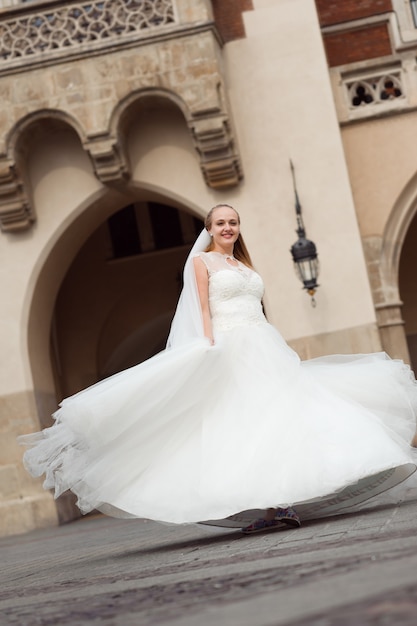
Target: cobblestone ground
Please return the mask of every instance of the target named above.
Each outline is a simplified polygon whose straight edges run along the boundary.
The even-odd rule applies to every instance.
[[[22,626],[59,626],[93,624],[132,626],[164,625],[171,626],[310,626],[417,625],[417,499],[399,505],[305,523],[301,529],[289,529],[246,537],[239,532],[193,525],[181,526],[164,525],[144,520],[117,520],[100,516],[86,518],[68,525],[0,539],[0,624]]]

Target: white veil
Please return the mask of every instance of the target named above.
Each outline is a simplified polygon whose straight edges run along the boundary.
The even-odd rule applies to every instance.
[[[204,337],[203,325],[201,309],[194,269],[193,258],[200,252],[204,251],[208,246],[211,240],[210,236],[205,228],[204,228],[198,237],[191,250],[188,256],[184,267],[183,280],[183,287],[172,323],[166,346],[167,348],[176,347],[195,339]]]

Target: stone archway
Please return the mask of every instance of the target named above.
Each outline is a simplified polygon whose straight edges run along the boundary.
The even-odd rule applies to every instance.
[[[145,360],[164,348],[181,286],[181,276],[185,257],[202,226],[201,222],[189,213],[172,207],[167,199],[165,203],[143,200],[125,205],[99,224],[77,253],[63,278],[56,300],[53,317],[52,354],[55,361],[55,380],[59,399],[71,395],[105,377]]]
[[[404,321],[402,312],[403,304],[400,292],[399,277],[401,256],[406,237],[417,211],[417,174],[415,174],[404,188],[393,207],[382,236],[374,236],[365,238],[363,242],[379,329],[383,349],[393,358],[400,358],[409,364],[410,358],[404,327]]]
[[[154,246],[147,254],[109,257],[107,248],[98,265],[94,254],[108,244],[110,220],[126,207],[136,206],[138,211],[161,205],[163,195],[149,190],[135,191],[142,198],[135,204],[129,195],[105,190],[82,203],[70,224],[64,224],[44,251],[33,272],[31,292],[27,294],[27,338],[29,365],[33,381],[33,391],[40,427],[48,427],[52,422],[51,416],[61,399],[104,377],[149,357],[163,347],[180,288],[180,270],[200,222],[183,203],[183,210],[171,208],[178,216],[182,238],[175,247]],[[57,500],[58,517],[62,523],[80,516],[71,494],[65,494]],[[92,277],[95,281],[93,287],[100,296],[97,301],[93,292],[88,303],[86,296]],[[133,297],[136,287],[145,298]],[[167,267],[169,271],[161,290],[161,276],[167,275]],[[118,292],[108,297],[117,284]],[[110,271],[103,275],[104,265]],[[166,197],[166,206],[171,201]]]
[[[410,224],[405,237],[401,251],[399,266],[399,287],[402,303],[402,313],[404,321],[404,327],[410,358],[410,362],[414,372],[417,372],[417,295],[416,284],[417,262],[417,216],[415,215]]]
[[[110,214],[126,200],[119,195],[104,190],[85,200],[79,207],[70,224],[64,222],[61,228],[56,231],[33,268],[29,291],[26,295],[25,309],[23,313],[24,324],[27,329],[26,333],[28,365],[31,373],[38,416],[42,427],[51,425],[50,413],[55,409],[57,400],[55,378],[51,360],[50,339],[55,301],[62,281],[73,259],[77,254],[81,246],[102,219],[103,214]]]

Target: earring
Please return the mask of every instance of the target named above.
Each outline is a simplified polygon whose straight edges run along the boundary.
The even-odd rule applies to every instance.
[[[213,237],[213,234],[211,233],[209,233],[210,237]]]

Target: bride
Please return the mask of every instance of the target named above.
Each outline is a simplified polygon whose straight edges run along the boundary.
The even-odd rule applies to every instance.
[[[233,207],[222,203],[209,211],[204,228],[189,255],[184,270],[184,286],[171,327],[167,348],[147,361],[115,375],[63,401],[54,415],[55,425],[41,432],[22,436],[19,441],[29,447],[24,454],[24,465],[33,476],[46,475],[44,489],[55,488],[55,498],[68,489],[78,496],[77,503],[83,514],[95,509],[116,517],[142,517],[174,523],[198,522],[235,527],[249,533],[300,525],[300,520],[344,512],[405,480],[417,469],[410,442],[415,432],[417,409],[417,385],[409,366],[382,353],[363,355],[334,355],[301,362],[296,353],[287,345],[278,331],[267,322],[262,309],[263,285],[261,277],[256,273],[240,232],[240,217]]]

